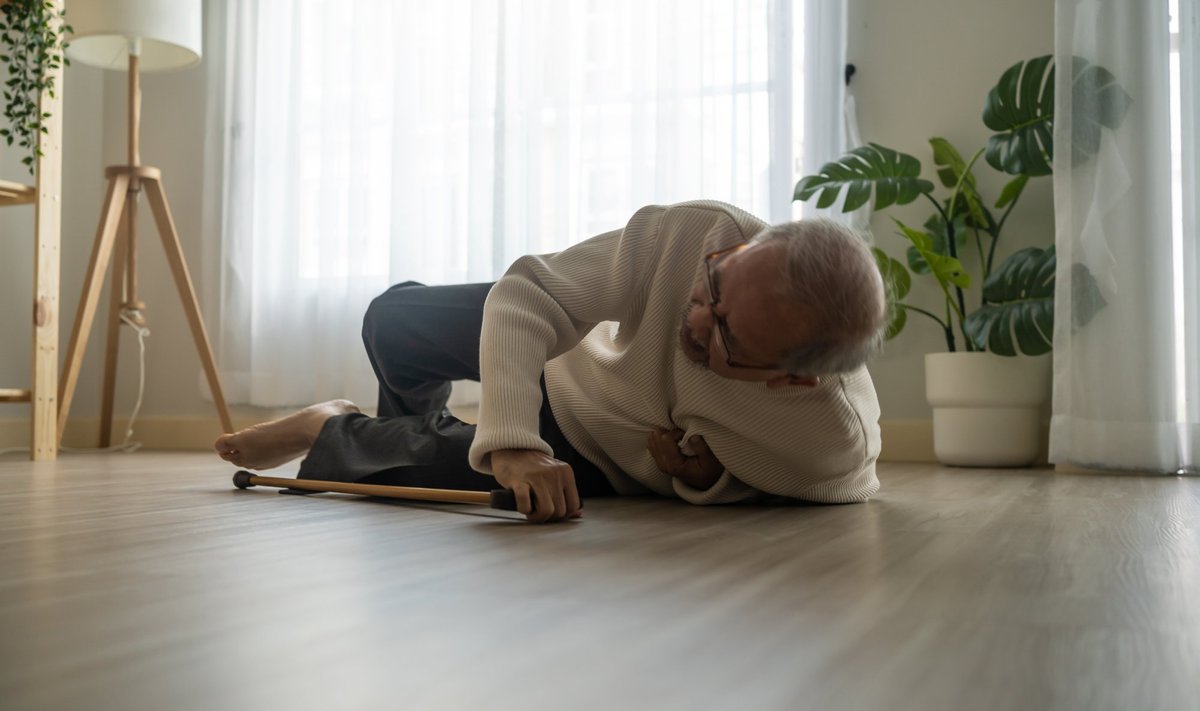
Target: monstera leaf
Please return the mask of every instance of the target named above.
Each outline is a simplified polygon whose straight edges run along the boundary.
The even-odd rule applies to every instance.
[[[934,183],[920,178],[921,164],[915,157],[873,143],[853,150],[836,161],[825,164],[818,174],[805,177],[795,187],[794,200],[805,201],[819,192],[817,207],[824,208],[833,205],[844,188],[845,195],[842,212],[850,212],[867,203],[874,191],[874,209],[879,210],[894,204],[901,205],[910,203],[922,195],[934,191]]]
[[[1026,175],[1019,175],[1004,186],[1000,196],[995,204],[996,209],[1003,208],[1018,199],[1028,182],[1030,176]]]
[[[1044,354],[1051,349],[1053,336],[1054,284],[1056,261],[1055,248],[1051,246],[1047,248],[1029,247],[1016,252],[1003,262],[984,283],[983,294],[986,303],[979,309],[968,315],[964,323],[966,333],[978,347],[999,355],[1014,356],[1019,352],[1031,356]]]
[[[1052,127],[1054,112],[1054,69],[1051,55],[1046,55],[1015,64],[1003,73],[997,85],[990,90],[985,101],[983,120],[988,128],[1000,132],[989,138],[985,158],[992,167],[1014,175],[1023,174],[1034,176],[1048,175],[1052,172],[1051,163],[1053,154]]]
[[[1055,67],[1049,54],[1012,65],[1004,72],[996,86],[988,93],[983,112],[984,125],[998,133],[989,138],[985,156],[992,167],[1013,175],[1044,176],[1052,173],[1055,90]],[[1072,61],[1072,159],[1074,164],[1086,161],[1098,151],[1102,127],[1113,129],[1119,127],[1132,100],[1109,71],[1075,56]]]
[[[1120,126],[1133,99],[1117,82],[1115,76],[1103,67],[1091,64],[1079,57],[1074,57],[1072,80],[1072,164],[1077,165],[1088,160],[1098,152],[1103,128],[1115,130]]]
[[[890,340],[900,333],[906,324],[907,311],[898,305],[911,289],[911,277],[904,265],[878,248],[873,248],[872,252],[884,282],[890,315],[889,323],[885,333],[885,339]]]
[[[974,224],[982,228],[987,228],[989,221],[983,201],[977,190],[976,179],[971,170],[971,164],[964,160],[960,153],[947,139],[935,137],[929,140],[933,153],[934,164],[939,167],[938,175],[944,187],[956,189],[961,181],[961,191],[958,198],[964,205]]]
[[[1096,314],[1107,305],[1095,277],[1085,265],[1080,263],[1073,263],[1071,275],[1072,329],[1076,330],[1087,325]]]
[[[943,255],[949,255],[946,223],[940,214],[934,214],[927,219],[923,226],[927,235],[931,238],[930,251]],[[966,244],[967,236],[967,215],[960,214],[953,219],[956,254],[962,254]],[[915,245],[907,248],[906,257],[909,267],[914,273],[925,274],[930,272],[929,265]]]
[[[953,286],[964,289],[970,287],[971,281],[970,275],[966,272],[959,260],[933,251],[934,239],[932,235],[909,227],[893,217],[893,221],[901,229],[901,234],[913,245],[943,289],[948,289]]]

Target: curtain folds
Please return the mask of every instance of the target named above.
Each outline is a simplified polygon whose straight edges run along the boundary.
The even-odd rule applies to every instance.
[[[554,0],[310,0],[232,0],[226,2],[218,88],[223,109],[209,112],[220,156],[211,156],[221,229],[218,357],[232,402],[277,407],[343,397],[372,404],[376,385],[362,349],[358,329],[369,300],[393,283],[410,279],[432,284],[493,280],[520,255],[554,251],[622,224],[639,206],[705,197],[729,201],[772,221],[793,217],[792,184],[810,160],[829,160],[845,147],[840,115],[845,24],[845,0],[797,4],[787,0],[616,0],[600,3]]]
[[[1054,182],[1058,262],[1056,288],[1053,413],[1051,427],[1051,461],[1092,467],[1164,472],[1196,471],[1200,429],[1200,290],[1200,241],[1197,230],[1197,117],[1195,98],[1200,82],[1195,46],[1197,0],[1056,0],[1056,100]],[[1073,105],[1072,56],[1109,69],[1132,99],[1123,123],[1117,130],[1102,129],[1098,152],[1092,159],[1072,164],[1072,143],[1092,128],[1089,105]],[[1094,277],[1105,304],[1085,326],[1077,323],[1088,309],[1086,279],[1078,264]]]

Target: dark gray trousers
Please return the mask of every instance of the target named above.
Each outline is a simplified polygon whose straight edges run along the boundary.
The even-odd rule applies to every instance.
[[[378,418],[356,413],[329,418],[300,468],[299,478],[466,490],[490,490],[500,487],[493,477],[473,471],[468,464],[468,453],[476,428],[455,418],[446,408],[453,380],[478,380],[483,305],[492,283],[428,287],[412,281],[394,286],[371,302],[363,321],[363,338],[367,354],[379,383]],[[601,471],[571,447],[552,416],[543,379],[539,434],[553,448],[554,456],[572,466],[580,496],[600,496],[616,494]]]

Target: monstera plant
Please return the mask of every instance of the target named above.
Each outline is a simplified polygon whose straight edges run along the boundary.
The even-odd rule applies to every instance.
[[[817,207],[831,207],[842,197],[841,210],[851,212],[873,200],[875,211],[926,199],[935,210],[919,228],[894,220],[901,236],[909,243],[905,264],[876,248],[874,253],[895,307],[887,336],[891,339],[903,329],[911,312],[936,321],[944,333],[948,350],[957,351],[956,330],[962,337],[962,350],[989,351],[999,355],[1038,355],[1051,350],[1056,259],[1054,246],[1024,248],[995,263],[1001,232],[1030,179],[1052,174],[1056,65],[1049,54],[1017,63],[1005,71],[987,95],[981,118],[994,133],[985,146],[966,159],[947,139],[934,137],[929,141],[938,180],[947,193],[938,198],[935,182],[922,178],[922,164],[916,157],[873,143],[859,147],[797,183],[794,198],[802,201],[817,196]],[[1108,70],[1077,57],[1072,61],[1072,161],[1085,162],[1098,152],[1103,130],[1119,127],[1132,100]],[[1090,273],[1081,265],[1072,265],[1076,304],[1085,307],[1075,325],[1080,326],[1104,303]],[[928,309],[906,301],[914,274],[932,276],[944,296],[944,307]],[[1012,176],[994,201],[986,200],[978,189],[975,168],[981,156],[991,168]],[[983,284],[977,308],[968,309],[965,293],[976,279],[964,263],[969,253]]]

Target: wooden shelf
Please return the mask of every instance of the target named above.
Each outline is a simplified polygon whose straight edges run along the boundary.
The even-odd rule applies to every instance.
[[[31,204],[35,202],[36,198],[36,190],[33,186],[9,181],[0,180],[0,206],[16,205],[23,204]]]
[[[0,402],[21,402],[30,404],[30,458],[35,461],[56,459],[59,440],[57,421],[59,383],[58,376],[60,250],[62,178],[63,76],[62,66],[48,67],[44,79],[58,86],[57,93],[43,89],[38,97],[38,109],[44,119],[42,130],[37,137],[36,157],[32,164],[33,172],[29,177],[36,185],[0,180],[0,206],[32,204],[33,290],[31,302],[20,310],[32,317],[32,359],[29,389],[0,388]],[[56,35],[62,28],[63,0],[44,0],[42,4],[50,18],[49,28]]]

